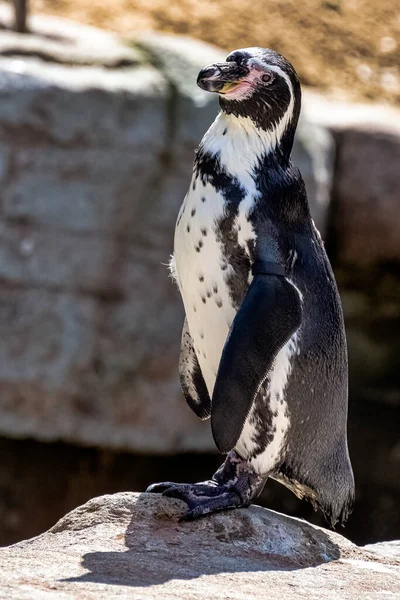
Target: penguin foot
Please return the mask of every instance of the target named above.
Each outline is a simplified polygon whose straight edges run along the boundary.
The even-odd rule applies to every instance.
[[[181,499],[187,504],[189,509],[180,519],[181,521],[190,520],[212,513],[223,510],[249,506],[252,500],[260,494],[267,478],[256,474],[248,462],[240,457],[236,452],[232,451],[228,454],[225,462],[215,474],[211,480],[192,484],[183,484],[167,482],[153,484],[147,488],[146,492],[155,493],[161,493],[165,496]]]

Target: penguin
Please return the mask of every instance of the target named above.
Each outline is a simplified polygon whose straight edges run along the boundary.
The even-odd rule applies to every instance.
[[[179,366],[181,385],[188,404],[200,419],[209,419],[217,449],[226,456],[225,461],[209,481],[183,484],[168,482],[152,484],[146,491],[184,500],[188,508],[182,520],[194,519],[216,511],[248,506],[261,492],[268,478],[277,480],[321,510],[330,525],[346,522],[354,502],[354,480],[347,444],[348,376],[346,339],[341,304],[333,272],[322,241],[310,215],[305,187],[301,174],[290,158],[301,105],[301,88],[295,69],[283,56],[273,50],[256,47],[236,50],[228,55],[226,62],[210,65],[200,71],[197,83],[202,89],[219,95],[220,112],[201,141],[195,156],[191,183],[177,218],[171,269],[180,291],[185,311]]]

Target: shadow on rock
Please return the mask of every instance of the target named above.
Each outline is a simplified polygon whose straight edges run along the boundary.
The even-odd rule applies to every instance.
[[[333,539],[335,535],[313,526],[304,521],[292,518],[255,506],[249,508],[218,513],[194,522],[179,523],[178,519],[183,510],[183,504],[179,501],[152,494],[141,494],[131,506],[132,513],[124,534],[112,535],[104,541],[104,547],[115,548],[118,538],[128,549],[87,553],[83,556],[82,565],[88,572],[79,577],[71,578],[63,581],[86,582],[131,586],[144,586],[159,585],[173,579],[195,579],[203,575],[226,573],[265,571],[290,571],[319,565],[339,558],[341,552]],[[116,507],[109,507],[110,528],[117,520]]]

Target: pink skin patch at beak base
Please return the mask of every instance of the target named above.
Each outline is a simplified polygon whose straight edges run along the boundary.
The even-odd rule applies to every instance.
[[[228,84],[219,92],[225,99],[230,100],[241,100],[250,97],[258,81],[263,73],[261,69],[253,68],[245,78],[232,87],[226,91],[223,90],[233,84]]]

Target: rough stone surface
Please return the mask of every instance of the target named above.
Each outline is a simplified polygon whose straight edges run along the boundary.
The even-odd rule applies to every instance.
[[[370,600],[396,600],[400,598],[400,556],[379,555],[353,545],[339,535],[278,513],[257,507],[218,514],[193,523],[178,523],[183,507],[182,502],[145,494],[122,493],[96,498],[68,514],[46,533],[36,538],[0,550],[0,598],[24,600],[40,598],[96,600],[108,598],[205,600],[219,598],[240,600],[259,599],[349,600],[363,598]]]
[[[194,447],[200,449],[211,448],[210,432],[183,405],[177,374],[177,367],[182,311],[178,295],[167,274],[166,264],[171,251],[174,222],[190,173],[193,149],[182,167],[175,157],[176,142],[171,124],[170,108],[176,94],[167,77],[147,60],[142,50],[131,49],[107,33],[46,18],[32,20],[34,35],[25,37],[6,32],[0,43],[0,184],[1,188],[0,259],[0,318],[5,333],[0,342],[1,365],[0,384],[0,434],[48,440],[62,439],[90,445],[125,448],[147,452],[183,451]],[[197,109],[210,122],[215,112],[215,99],[208,96]]]
[[[369,544],[363,547],[364,549],[377,555],[381,557],[385,557],[400,560],[400,540],[392,540],[394,541],[375,543],[377,544]]]
[[[400,159],[400,110],[393,107],[344,103],[328,101],[319,95],[312,92],[306,92],[303,112],[307,121],[310,117],[315,124],[331,131],[335,138],[337,149],[337,154],[334,181],[334,211],[330,225],[338,260],[342,264],[350,264],[362,267],[383,263],[400,261],[400,220],[398,216],[398,208],[400,204],[400,173],[398,167]]]
[[[315,223],[323,238],[327,235],[329,224],[331,196],[333,182],[336,145],[332,134],[327,128],[314,123],[312,119],[306,117],[304,112],[300,117],[291,159],[299,168],[305,183],[311,212]]]
[[[140,52],[124,43],[119,36],[100,29],[64,19],[48,16],[41,16],[33,14],[29,15],[29,34],[18,34],[11,30],[13,26],[13,12],[9,4],[0,2],[0,23],[9,29],[2,28],[0,39],[0,54],[4,56],[11,56],[15,59],[19,58],[24,59],[31,57],[46,61],[72,65],[97,65],[112,68],[133,65],[143,61]]]
[[[335,232],[339,260],[343,263],[348,263],[366,266],[384,262],[395,261],[400,262],[400,221],[399,217],[400,197],[400,134],[357,130],[348,130],[338,135],[339,151],[335,187],[337,207],[333,224]],[[400,121],[400,111],[397,119]]]
[[[170,125],[176,145],[175,149],[181,152],[189,152],[189,156],[185,159],[185,163],[190,160],[187,179],[190,179],[191,167],[195,148],[217,114],[218,110],[218,100],[217,95],[213,95],[200,89],[196,84],[198,73],[206,64],[223,61],[227,54],[220,49],[185,36],[174,36],[157,33],[148,33],[136,39],[134,44],[141,49],[155,67],[159,68],[170,83],[172,94],[172,100],[170,104]]]

